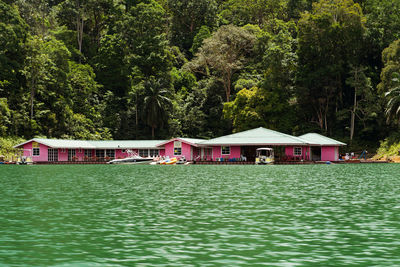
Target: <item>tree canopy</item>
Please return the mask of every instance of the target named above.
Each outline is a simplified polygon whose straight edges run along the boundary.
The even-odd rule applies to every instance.
[[[262,126],[297,135],[309,132],[317,132],[351,143],[353,147],[373,146],[399,129],[399,93],[398,74],[400,70],[400,2],[388,0],[267,0],[129,0],[120,1],[106,0],[8,1],[0,0],[0,137],[15,136],[26,138],[45,136],[53,138],[126,139],[168,138],[176,135],[206,138]]]

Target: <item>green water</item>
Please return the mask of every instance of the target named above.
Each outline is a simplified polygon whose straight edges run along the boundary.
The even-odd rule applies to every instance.
[[[374,165],[353,165],[265,166],[148,166],[83,165],[35,166],[0,166],[0,266],[262,266],[400,266],[400,165],[390,164]]]

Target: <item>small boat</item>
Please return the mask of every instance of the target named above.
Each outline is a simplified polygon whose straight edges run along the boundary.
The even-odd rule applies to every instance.
[[[177,163],[178,161],[178,159],[176,158],[170,158],[172,159],[167,159],[160,162],[161,165],[172,165]]]
[[[149,157],[147,157],[145,158],[138,155],[132,151],[131,150],[127,150],[128,155],[130,155],[126,158],[120,159],[115,159],[108,162],[108,164],[148,164],[153,161],[153,158]]]
[[[138,156],[132,156],[134,157],[129,157],[122,159],[115,159],[108,162],[110,164],[148,164],[154,160],[151,158],[145,158]]]

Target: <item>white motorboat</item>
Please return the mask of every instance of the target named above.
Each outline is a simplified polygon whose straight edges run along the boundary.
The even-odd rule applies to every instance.
[[[115,159],[108,162],[110,164],[148,164],[153,161],[153,158],[151,157],[147,157],[145,158],[138,155],[130,150],[127,150],[128,156],[127,158],[119,159]]]

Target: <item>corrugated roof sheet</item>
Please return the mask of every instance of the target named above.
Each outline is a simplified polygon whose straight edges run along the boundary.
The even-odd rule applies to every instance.
[[[162,146],[173,141],[181,141],[188,144],[196,146],[202,142],[207,140],[205,139],[201,139],[189,138],[185,138],[177,137],[163,142],[158,144],[158,146]]]
[[[206,139],[202,139],[190,138],[178,138],[186,142],[194,144],[198,144],[202,142],[207,141]]]
[[[335,146],[341,146],[346,145],[346,144],[328,137],[315,133],[308,133],[298,137],[304,140],[311,145],[330,146],[328,145]]]
[[[220,137],[205,141],[200,143],[200,145],[307,145],[307,142],[297,137],[296,137],[261,127],[259,128],[253,129],[241,132]]]
[[[21,144],[14,146],[19,147],[29,142],[34,141],[45,145],[54,148],[71,148],[94,149],[115,149],[120,148],[124,149],[133,148],[143,149],[148,148],[152,148],[156,149],[158,144],[164,142],[164,140],[108,140],[104,141],[86,140],[74,140],[52,139],[47,139],[35,138]]]

